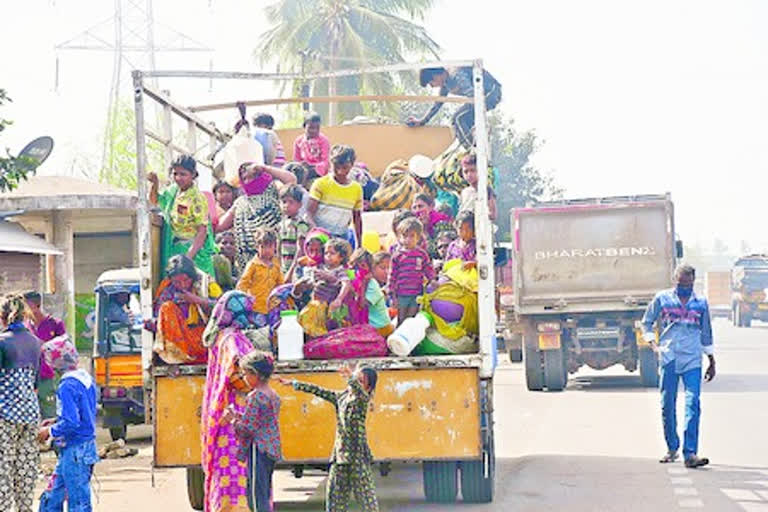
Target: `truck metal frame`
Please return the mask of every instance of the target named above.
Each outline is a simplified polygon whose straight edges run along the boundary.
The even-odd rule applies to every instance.
[[[452,501],[456,496],[456,471],[461,468],[462,492],[465,501],[491,501],[493,497],[494,460],[493,456],[492,381],[496,357],[492,226],[488,219],[487,169],[489,148],[483,79],[482,60],[411,63],[311,74],[184,71],[132,71],[136,124],[138,203],[137,221],[142,315],[147,319],[152,317],[153,285],[159,274],[159,269],[153,267],[153,242],[151,211],[148,201],[147,170],[147,136],[163,145],[166,167],[170,164],[174,152],[191,153],[200,164],[213,171],[213,150],[232,137],[205,120],[198,113],[234,108],[235,102],[189,107],[182,106],[148,83],[148,79],[165,78],[282,81],[333,78],[366,74],[417,70],[427,67],[453,67],[468,66],[473,68],[474,98],[419,96],[337,96],[245,101],[246,105],[260,105],[286,103],[318,103],[356,101],[391,101],[473,103],[475,112],[476,149],[479,181],[475,221],[479,282],[478,289],[479,311],[479,353],[462,356],[387,358],[366,361],[381,370],[385,380],[389,371],[407,372],[413,369],[426,369],[435,374],[449,370],[472,371],[476,381],[478,414],[476,454],[466,458],[471,465],[462,466],[462,456],[442,463],[439,457],[431,457],[424,462],[425,490],[428,499],[435,501]],[[142,347],[142,367],[146,387],[151,386],[155,379],[170,376],[201,377],[201,368],[194,366],[152,367],[152,333],[144,331]],[[340,365],[340,361],[278,362],[276,372],[327,377]],[[150,99],[162,109],[162,134],[145,126],[145,99]],[[190,500],[194,506],[199,506],[201,473],[187,465]],[[173,140],[173,118],[179,118],[187,127],[186,145],[182,147]],[[197,157],[199,136],[208,138],[209,158]],[[385,461],[415,461],[420,457],[383,457]],[[157,433],[155,431],[155,463],[158,458]],[[319,461],[311,458],[299,462],[308,463]],[[154,410],[153,415],[164,413]],[[464,490],[465,477],[468,483]]]

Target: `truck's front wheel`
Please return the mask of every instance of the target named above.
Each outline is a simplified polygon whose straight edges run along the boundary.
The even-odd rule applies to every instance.
[[[187,467],[187,485],[188,497],[190,505],[194,510],[201,511],[204,509],[204,487],[205,475],[201,466]]]
[[[658,387],[659,383],[658,360],[655,352],[649,348],[641,348],[638,352],[641,382],[644,387]]]
[[[567,374],[565,370],[564,351],[561,347],[560,349],[543,350],[544,360],[544,376],[547,387],[549,391],[561,391],[565,388],[567,381]]]
[[[452,503],[456,501],[458,490],[458,484],[457,463],[450,461],[429,461],[423,463],[423,484],[425,497],[428,502],[439,503]]]

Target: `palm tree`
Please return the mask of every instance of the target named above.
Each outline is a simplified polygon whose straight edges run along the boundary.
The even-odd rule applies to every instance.
[[[434,0],[278,0],[266,7],[266,16],[272,27],[262,35],[256,54],[262,62],[276,60],[284,70],[309,72],[388,64],[404,62],[406,56],[438,56],[439,46],[416,21],[423,19],[426,12],[432,7]],[[329,95],[335,95],[339,89],[349,92],[367,91],[376,94],[389,94],[396,86],[395,77],[378,74],[373,76],[351,77],[315,83],[316,91],[326,89]],[[335,104],[329,104],[329,124],[335,123],[336,109]],[[308,58],[310,67],[304,66]]]

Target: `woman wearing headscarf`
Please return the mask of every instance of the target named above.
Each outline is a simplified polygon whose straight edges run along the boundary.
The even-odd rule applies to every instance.
[[[249,262],[256,254],[257,248],[253,238],[256,231],[263,228],[277,230],[281,219],[281,212],[278,191],[275,179],[285,184],[296,184],[296,176],[288,171],[274,167],[254,164],[242,164],[239,170],[239,175],[243,194],[235,200],[232,208],[220,218],[217,228],[218,232],[224,231],[234,228],[236,247],[235,268],[238,273],[242,273]]]
[[[201,342],[213,301],[221,295],[221,288],[208,275],[198,271],[191,259],[183,255],[178,255],[170,258],[166,271],[166,278],[162,280],[157,290],[154,305],[154,320],[145,321],[145,328],[156,332],[153,350],[168,364],[201,363],[206,361],[207,351]]]
[[[31,313],[22,295],[12,294],[0,300],[0,325],[3,330],[0,334],[0,510],[9,511],[15,508],[20,512],[32,512],[34,487],[36,482],[39,463],[39,454],[37,444],[38,423],[40,418],[39,402],[35,389],[39,373],[41,354],[41,342],[24,324],[30,320]]]
[[[253,298],[240,291],[234,290],[224,294],[216,304],[204,333],[203,342],[209,353],[201,417],[202,447],[202,464],[205,475],[205,512],[248,512],[247,497],[247,465],[236,458],[238,442],[233,426],[222,421],[226,409],[231,406],[237,414],[242,414],[245,403],[245,387],[239,376],[238,361],[254,348],[243,331],[260,326],[263,320],[253,309]]]
[[[172,256],[183,254],[192,259],[200,270],[214,276],[214,270],[212,257],[216,250],[209,218],[208,201],[198,188],[195,181],[198,176],[195,159],[189,155],[181,155],[171,165],[171,173],[174,183],[158,194],[159,178],[153,171],[146,176],[151,185],[149,198],[151,203],[160,207],[163,211],[165,226],[163,234],[161,258],[163,266]]]

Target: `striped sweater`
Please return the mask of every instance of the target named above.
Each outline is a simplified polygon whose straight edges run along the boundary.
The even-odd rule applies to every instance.
[[[410,250],[404,249],[400,249],[393,255],[389,281],[391,293],[395,296],[417,296],[422,294],[425,283],[435,278],[435,272],[428,254],[421,246]]]

